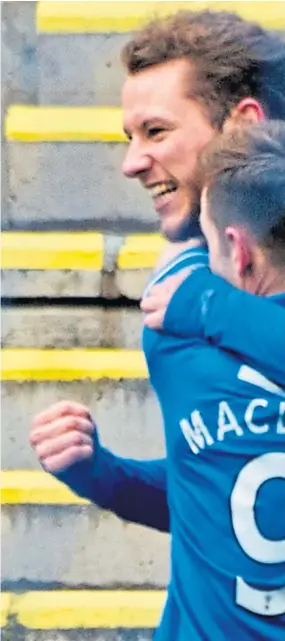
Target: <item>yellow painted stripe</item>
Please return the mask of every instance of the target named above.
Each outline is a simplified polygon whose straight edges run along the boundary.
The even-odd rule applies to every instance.
[[[285,20],[284,2],[266,1],[257,2],[247,1],[224,2],[224,1],[209,2],[178,2],[160,2],[156,1],[146,2],[137,1],[133,2],[88,2],[84,1],[76,2],[38,2],[37,11],[37,30],[47,32],[75,32],[79,33],[98,32],[127,32],[136,29],[149,19],[155,16],[163,16],[181,9],[196,11],[208,8],[220,10],[232,10],[248,20],[255,20],[267,27],[279,29],[284,28]]]
[[[10,610],[12,597],[10,593],[5,593],[1,592],[1,604],[0,623],[0,627],[4,627],[7,623],[8,615]]]
[[[164,590],[136,591],[126,591],[120,590],[108,591],[74,590],[72,591],[34,591],[19,595],[13,595],[13,601],[10,611],[16,618],[17,623],[27,628],[42,630],[86,628],[84,629],[101,628],[113,629],[120,628],[156,628],[165,600],[165,594]]]
[[[54,106],[50,107],[40,106],[13,105],[8,109],[5,121],[5,135],[8,140],[14,140],[26,142],[72,141],[83,142],[97,141],[112,142],[125,142],[126,138],[122,128],[122,112],[120,108],[114,107],[72,107]]]
[[[81,270],[102,270],[104,260],[104,239],[102,234],[94,232],[1,232],[1,265],[3,269],[50,270],[76,269]],[[118,254],[117,266],[121,270],[150,269],[154,268],[158,258],[166,243],[165,239],[157,234],[140,234],[127,236]]]
[[[2,268],[7,269],[62,270],[68,269],[89,270],[102,271],[104,255],[104,242],[103,235],[95,232],[21,232],[3,232],[1,240],[1,260]]]
[[[56,349],[52,350],[44,349],[7,349],[2,349],[2,366],[1,377],[3,381],[29,381],[34,380],[39,381],[58,380],[67,381],[83,379],[97,380],[102,378],[115,379],[142,379],[147,377],[147,371],[143,353],[139,350],[115,349]]]
[[[119,253],[118,258],[117,265],[120,270],[124,270],[153,268],[157,261],[159,255],[162,251],[166,243],[165,239],[160,236],[155,234],[151,235],[134,235],[126,237],[125,241]]]
[[[43,471],[33,470],[28,470],[12,471],[1,471],[0,475],[1,479],[1,504],[55,504],[60,505],[70,504],[82,505],[87,504],[89,502],[79,497],[72,492],[62,483]]]

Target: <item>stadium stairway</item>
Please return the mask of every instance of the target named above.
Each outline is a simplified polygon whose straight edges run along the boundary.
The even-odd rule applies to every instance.
[[[121,125],[120,95],[123,73],[119,63],[119,51],[131,32],[148,17],[187,7],[195,10],[210,5],[204,2],[2,2],[2,112],[4,125],[2,183],[2,504],[2,584],[1,621],[3,641],[119,641],[151,639],[163,605],[168,577],[168,536],[123,522],[72,494],[67,488],[41,471],[27,440],[33,416],[51,403],[67,397],[88,404],[99,426],[102,442],[120,455],[146,458],[163,454],[160,413],[149,383],[140,344],[141,319],[137,303],[164,242],[157,233],[157,224],[149,200],[137,184],[122,178],[120,166],[123,157],[125,140]],[[285,29],[284,2],[218,2],[219,8],[231,8],[272,28]]]

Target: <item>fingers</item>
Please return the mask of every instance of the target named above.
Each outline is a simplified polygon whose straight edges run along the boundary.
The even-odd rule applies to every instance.
[[[160,310],[146,315],[146,316],[144,320],[144,325],[150,329],[152,329],[157,330],[162,329],[164,320],[165,312],[164,310]]]
[[[175,292],[179,287],[184,280],[189,276],[191,272],[191,268],[187,267],[182,270],[178,273],[168,277],[163,282],[153,286],[150,291],[150,294],[141,301],[141,308],[144,313],[150,313],[164,308],[165,311],[172,297]]]
[[[93,436],[95,428],[88,408],[81,404],[71,401],[63,401],[53,405],[36,416],[33,422],[30,437],[30,441],[31,445],[34,449],[38,459],[44,468],[51,473],[56,473],[64,471],[70,466],[79,461],[90,458],[93,454]]]
[[[74,431],[62,435],[52,439],[42,441],[37,447],[37,455],[40,461],[44,463],[48,458],[61,453],[73,447],[80,448],[85,445],[89,446],[92,450],[93,443],[92,438],[88,435],[78,431]]]
[[[192,267],[186,267],[184,268],[178,272],[166,278],[165,283],[173,293],[188,276],[192,273],[193,269]]]
[[[90,413],[89,409],[85,406],[76,402],[70,401],[60,401],[39,414],[34,418],[33,425],[36,427],[45,424],[54,420],[60,417],[67,416],[67,415],[80,416],[84,418],[90,418]]]
[[[55,438],[67,432],[77,431],[91,435],[94,433],[95,427],[92,421],[78,416],[66,416],[49,422],[45,424],[39,425],[36,418],[33,424],[30,436],[30,440],[32,447],[36,446],[43,441],[50,438]]]
[[[151,329],[158,330],[162,329],[165,315],[168,306],[174,293],[185,279],[191,274],[191,268],[187,267],[182,270],[178,273],[168,277],[165,281],[152,287],[148,296],[143,299],[140,304],[141,309],[145,315],[144,320],[144,325]]]
[[[157,295],[155,292],[151,292],[149,296],[142,300],[140,304],[140,307],[143,312],[147,314],[157,310],[164,309],[165,309],[167,305],[167,301],[166,301],[164,296],[161,296],[161,292]]]
[[[88,445],[85,445],[81,447],[76,446],[72,446],[66,450],[58,454],[53,455],[47,458],[42,464],[46,471],[50,472],[52,474],[56,474],[60,472],[63,472],[74,464],[92,457],[93,453],[92,447]]]
[[[162,295],[159,289],[159,295],[156,295],[156,292],[152,290],[149,296],[141,301],[141,310],[145,313],[144,320],[144,325],[151,329],[157,330],[162,329],[163,325],[164,318],[168,303],[168,300],[166,300],[162,290]]]

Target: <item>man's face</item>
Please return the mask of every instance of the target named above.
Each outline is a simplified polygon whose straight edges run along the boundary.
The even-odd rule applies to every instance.
[[[240,287],[241,283],[237,271],[235,258],[231,247],[225,232],[225,235],[222,242],[220,235],[214,222],[211,217],[206,188],[204,188],[202,192],[201,201],[200,223],[202,231],[206,239],[209,251],[209,261],[210,267],[213,272],[218,274],[233,284]]]
[[[211,215],[211,209],[206,188],[202,189],[201,202],[200,225],[207,242],[209,251],[209,261],[210,267],[213,272],[218,274],[237,287],[253,293],[258,293],[262,279],[263,270],[269,269],[264,262],[262,251],[258,246],[255,239],[245,225],[237,224],[233,224],[226,227],[222,235],[218,230],[214,221]]]
[[[197,214],[200,196],[194,181],[194,173],[198,154],[216,133],[200,105],[186,96],[186,85],[191,71],[189,63],[184,60],[175,60],[151,67],[128,77],[123,88],[122,101],[124,120],[124,128],[130,141],[128,149],[123,165],[123,171],[126,176],[139,179],[141,183],[149,192],[160,220],[162,232],[172,240],[182,240],[182,230],[186,230],[191,210]]]

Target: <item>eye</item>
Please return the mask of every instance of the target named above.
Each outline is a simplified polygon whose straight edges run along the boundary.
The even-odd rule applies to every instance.
[[[148,129],[148,133],[149,137],[154,138],[160,138],[164,135],[166,131],[164,128],[157,126],[156,127],[152,127]]]

